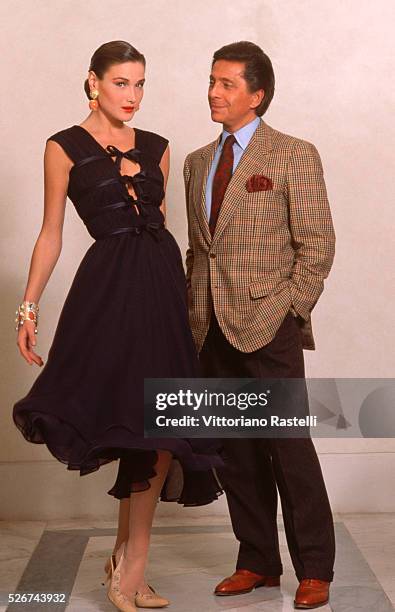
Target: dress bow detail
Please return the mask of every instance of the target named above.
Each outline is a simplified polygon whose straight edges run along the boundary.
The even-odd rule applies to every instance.
[[[158,230],[164,227],[164,223],[159,223],[151,222],[141,226],[141,228],[148,232],[156,241],[160,242],[161,240]]]
[[[136,163],[140,163],[140,158],[141,152],[138,148],[133,148],[125,152],[121,151],[116,147],[112,145],[107,145],[106,150],[111,157],[116,157],[116,163],[119,164],[122,157],[126,158]]]
[[[123,174],[118,178],[125,186],[132,185],[135,190],[137,195],[137,200],[129,193],[125,194],[127,199],[131,204],[136,206],[140,215],[145,218],[149,215],[149,211],[145,205],[150,203],[150,198],[144,194],[141,188],[141,184],[145,182],[146,178],[146,174],[144,170],[143,170],[132,176]]]
[[[131,184],[135,186],[146,181],[146,172],[143,170],[139,172],[132,176],[131,175],[121,174],[120,179],[124,184]]]

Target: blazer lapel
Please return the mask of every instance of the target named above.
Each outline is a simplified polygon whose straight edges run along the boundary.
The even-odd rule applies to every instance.
[[[267,158],[265,158],[272,148],[272,142],[270,129],[265,122],[261,121],[244,152],[228,185],[220,210],[214,235],[212,242],[216,242],[224,230],[227,224],[240,205],[247,192],[246,189],[246,182],[251,175],[257,173],[261,174],[267,163]]]
[[[211,143],[202,151],[199,162],[199,165],[196,170],[196,176],[194,186],[194,204],[201,229],[206,240],[210,244],[212,240],[208,222],[206,207],[206,186],[208,175],[214,156],[216,150],[219,144],[221,137],[220,135],[216,140]]]

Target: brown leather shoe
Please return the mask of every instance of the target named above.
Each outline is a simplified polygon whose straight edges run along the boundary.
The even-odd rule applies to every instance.
[[[263,586],[269,587],[280,586],[280,576],[270,576],[260,575],[244,569],[238,569],[233,575],[222,580],[216,587],[214,593],[215,595],[222,596],[238,595],[250,592],[255,588]]]
[[[316,579],[303,579],[300,583],[295,595],[294,606],[297,609],[311,609],[323,606],[329,602],[329,589],[330,583],[328,582]]]

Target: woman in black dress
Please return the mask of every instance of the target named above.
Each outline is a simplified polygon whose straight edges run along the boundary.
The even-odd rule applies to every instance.
[[[82,475],[91,473],[110,461],[120,459],[117,481],[108,493],[121,500],[117,540],[111,560],[109,598],[121,610],[131,612],[136,606],[159,607],[168,604],[147,585],[144,577],[152,520],[158,498],[187,505],[209,504],[222,492],[214,471],[222,462],[212,442],[177,439],[144,439],[143,434],[143,377],[192,377],[198,375],[198,362],[188,320],[185,277],[178,245],[164,225],[164,191],[169,169],[168,140],[154,133],[126,126],[141,105],[145,76],[145,58],[127,42],[115,41],[101,46],[93,55],[85,90],[90,100],[91,113],[82,123],[60,131],[48,139],[45,154],[45,200],[43,225],[34,249],[24,301],[18,309],[17,325],[19,351],[28,362],[43,366],[43,361],[35,351],[38,310],[37,304],[60,254],[66,195],[70,198],[94,241],[81,261],[61,312],[46,364],[27,395],[15,404],[13,414],[14,422],[29,442],[44,443],[56,458]]]

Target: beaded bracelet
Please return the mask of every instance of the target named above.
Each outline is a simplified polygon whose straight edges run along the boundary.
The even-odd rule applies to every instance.
[[[35,326],[34,332],[37,334],[38,332],[37,328],[38,322],[38,316],[39,306],[35,302],[25,301],[18,306],[18,309],[15,311],[17,316],[15,320],[16,325],[15,329],[17,332],[22,325],[23,325],[25,320],[34,322]]]

